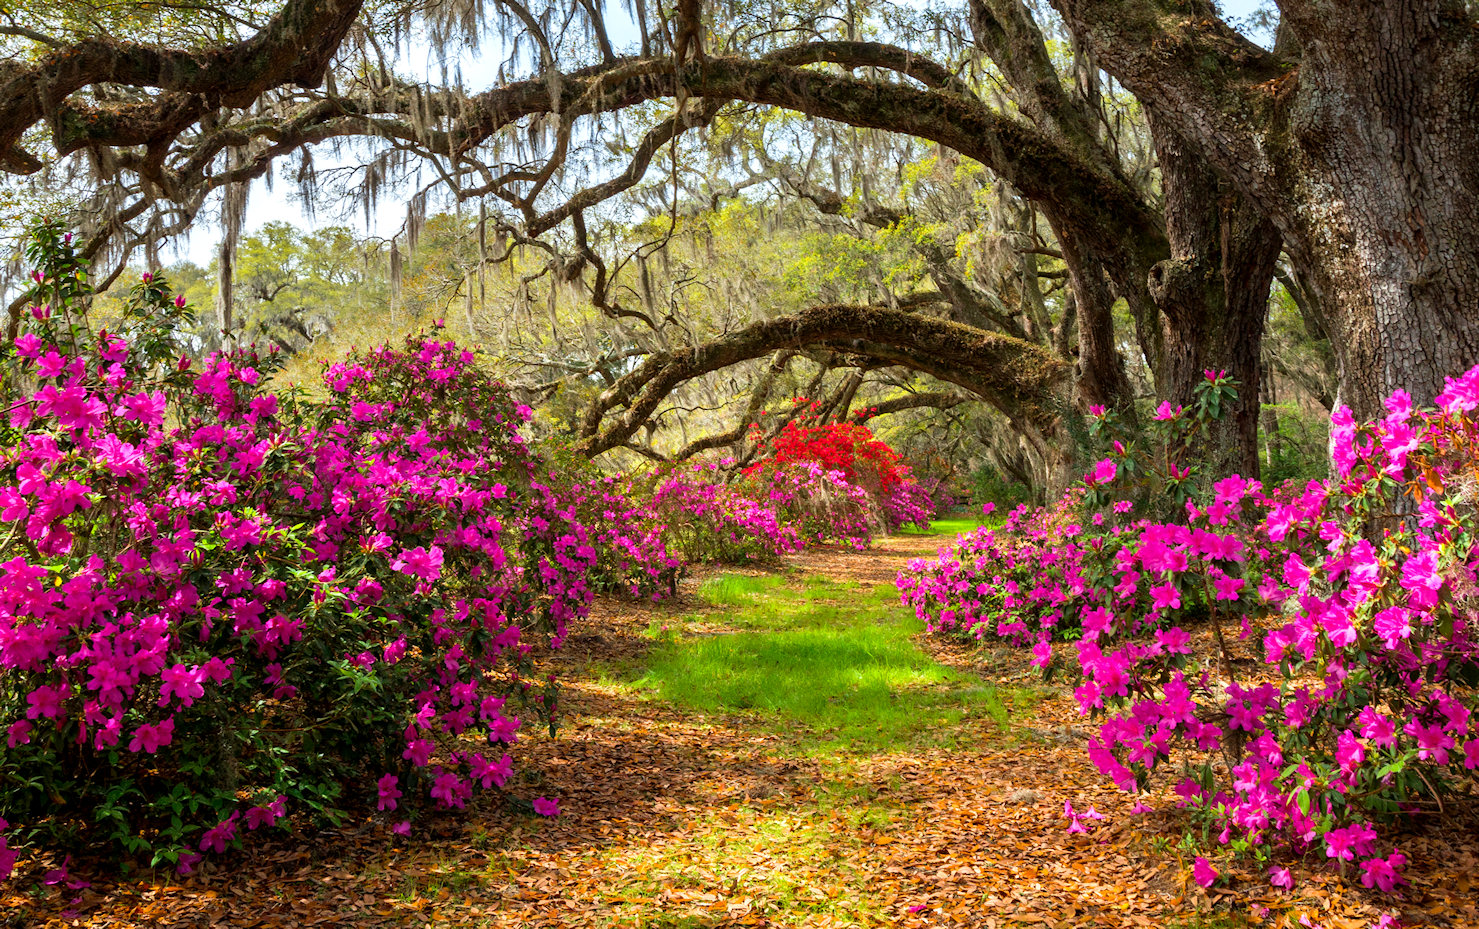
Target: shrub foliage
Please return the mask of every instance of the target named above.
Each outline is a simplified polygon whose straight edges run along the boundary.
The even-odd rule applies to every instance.
[[[1156,455],[1207,420],[1208,389],[1195,409],[1159,411],[1159,438],[1137,451],[1120,442],[1067,498],[1044,510],[1019,509],[1001,528],[970,533],[934,561],[917,561],[899,579],[903,597],[938,633],[1001,638],[1033,650],[1036,664],[1075,675],[1080,709],[1101,722],[1086,748],[1101,772],[1127,791],[1141,792],[1160,778],[1221,843],[1267,861],[1275,883],[1289,880],[1275,852],[1312,853],[1386,892],[1399,885],[1405,856],[1386,839],[1390,825],[1415,811],[1442,811],[1444,801],[1472,786],[1479,767],[1479,645],[1476,641],[1475,487],[1479,472],[1479,368],[1449,382],[1433,410],[1418,409],[1401,392],[1389,399],[1384,419],[1359,425],[1342,409],[1333,417],[1333,476],[1327,481],[1271,489],[1233,475],[1201,491],[1175,458]],[[1181,499],[1181,513],[1173,518],[1135,518],[1132,482]],[[1262,663],[1249,670],[1229,659],[1233,639],[1243,639]]]

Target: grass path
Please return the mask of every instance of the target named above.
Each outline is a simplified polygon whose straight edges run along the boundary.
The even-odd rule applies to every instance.
[[[602,601],[554,661],[566,687],[560,736],[523,742],[519,796],[558,795],[564,812],[552,821],[484,805],[422,821],[412,842],[393,836],[383,819],[239,853],[188,879],[152,874],[101,881],[80,892],[4,899],[0,926],[368,926],[592,927],[1161,926],[1167,929],[1227,929],[1256,924],[1228,913],[1230,893],[1207,898],[1185,883],[1184,862],[1155,818],[1129,816],[1129,798],[1107,786],[1084,759],[1082,724],[1063,693],[1042,689],[1019,655],[967,653],[922,638],[920,624],[896,602],[892,579],[910,558],[930,554],[964,524],[945,525],[932,534],[888,538],[866,553],[824,549],[797,557],[780,570],[713,573],[690,580],[676,602],[653,607]],[[1067,834],[1064,802],[1110,816],[1093,834]],[[1238,906],[1269,905],[1275,917],[1293,906],[1263,886],[1238,886]],[[1368,918],[1376,909],[1357,899],[1342,901],[1342,913]],[[1327,908],[1335,894],[1311,884]]]
[[[825,550],[796,559],[779,572],[724,572],[697,579],[683,602],[664,609],[599,611],[589,632],[572,638],[563,658],[574,727],[542,763],[570,814],[490,856],[491,866],[525,881],[515,894],[504,891],[493,924],[681,927],[776,926],[1008,925],[1013,923],[1129,925],[1164,911],[1179,887],[1164,874],[1138,872],[1112,845],[1065,834],[1063,797],[1109,809],[1119,800],[1086,774],[1078,744],[1043,739],[1034,688],[996,686],[920,647],[921,624],[898,604],[892,580],[910,558],[934,553],[943,535],[889,538],[867,553]],[[1103,864],[1099,874],[1083,872],[1087,863]],[[552,898],[541,879],[565,892]]]

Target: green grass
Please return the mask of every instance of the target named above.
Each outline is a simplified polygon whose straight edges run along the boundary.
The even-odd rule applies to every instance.
[[[777,589],[785,585],[787,579],[781,575],[748,575],[725,574],[705,580],[698,589],[698,596],[712,606],[730,606],[754,603],[758,596]]]
[[[645,633],[651,647],[614,664],[592,666],[602,681],[647,698],[699,713],[721,715],[752,742],[756,762],[799,753],[815,759],[804,777],[698,808],[685,810],[681,834],[592,843],[571,867],[602,876],[601,900],[608,909],[603,926],[691,929],[734,924],[729,915],[713,913],[705,896],[725,887],[727,898],[749,904],[753,918],[775,925],[885,926],[884,907],[860,861],[875,852],[875,837],[915,829],[917,812],[899,773],[880,779],[871,755],[932,747],[978,747],[985,741],[1007,737],[1008,710],[1031,699],[1022,691],[996,688],[936,663],[912,641],[922,627],[899,602],[892,584],[872,586],[794,571],[768,575],[723,574],[707,579],[698,590],[706,606],[690,614],[655,617]],[[507,857],[490,848],[486,880],[500,882],[527,869],[527,857]],[[411,895],[422,900],[419,885],[411,885]],[[489,844],[474,833],[473,845]]]
[[[718,619],[737,632],[663,639],[646,658],[647,669],[635,685],[649,690],[659,699],[704,712],[748,714],[806,752],[880,752],[930,745],[956,745],[966,722],[984,716],[1004,727],[1008,711],[996,688],[937,664],[910,640],[924,627],[898,604],[892,587],[882,586],[865,593],[855,585],[816,576],[803,578],[792,588],[783,578],[725,575],[706,582],[700,594],[726,611]]]
[[[952,537],[977,528],[983,525],[997,525],[1002,520],[994,513],[990,518],[970,517],[966,518],[942,519],[932,521],[928,530],[922,530],[912,526],[904,527],[897,531],[899,535],[923,537]]]

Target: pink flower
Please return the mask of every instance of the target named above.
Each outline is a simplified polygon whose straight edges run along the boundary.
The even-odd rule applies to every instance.
[[[1369,852],[1376,838],[1376,833],[1368,826],[1361,824],[1329,830],[1325,835],[1326,853],[1328,858],[1344,862],[1352,861],[1357,855]]]
[[[418,547],[404,551],[390,563],[392,570],[417,577],[428,582],[433,581],[440,577],[443,560],[443,552],[438,546],[434,545],[429,548]]]
[[[10,725],[7,730],[8,737],[7,742],[8,746],[12,748],[31,743],[31,734],[34,729],[34,724],[27,720],[18,720]]]
[[[272,825],[285,816],[286,796],[280,795],[267,804],[250,808],[246,813],[245,820],[249,830],[255,830],[262,827]]]
[[[1445,378],[1445,390],[1434,399],[1437,405],[1446,412],[1452,414],[1466,413],[1479,407],[1479,367],[1474,367],[1459,378]]]
[[[407,740],[407,745],[402,757],[418,767],[424,767],[429,761],[434,750],[434,745],[430,740],[421,738],[413,738]]]
[[[60,377],[65,370],[67,358],[52,349],[38,359],[37,375],[42,378],[53,378]]]
[[[451,771],[437,775],[434,779],[429,795],[445,807],[463,809],[466,800],[471,794],[471,786],[459,776]]]
[[[1189,633],[1179,627],[1172,627],[1164,630],[1157,630],[1156,637],[1158,641],[1168,654],[1191,654],[1190,644],[1191,638]]]
[[[151,754],[156,753],[160,748],[168,746],[172,741],[174,726],[174,718],[170,717],[157,724],[144,724],[139,726],[129,744],[129,751],[136,753],[141,751]]]
[[[1153,604],[1153,608],[1158,610],[1167,608],[1176,609],[1181,606],[1181,600],[1179,590],[1176,583],[1168,581],[1167,583],[1150,588]]]
[[[468,759],[472,778],[486,789],[496,785],[502,787],[512,774],[512,760],[506,753],[497,763],[489,762],[482,754],[473,754]]]
[[[1169,401],[1163,401],[1154,413],[1154,419],[1158,421],[1165,421],[1174,419],[1180,416],[1185,407],[1178,406],[1174,408],[1170,405]]]
[[[84,889],[91,886],[89,882],[83,880],[70,878],[69,869],[72,858],[68,854],[60,867],[49,871],[45,874],[42,880],[43,885],[52,886],[63,884],[68,888],[74,890]]]
[[[1424,610],[1437,605],[1440,592],[1444,582],[1437,570],[1438,551],[1432,549],[1412,554],[1405,562],[1402,569],[1401,586],[1408,591],[1408,606],[1417,610]]]
[[[125,361],[128,355],[128,343],[123,339],[103,332],[99,337],[97,345],[99,357],[108,362],[121,363]]]
[[[1393,891],[1398,885],[1407,883],[1399,874],[1406,862],[1405,855],[1395,851],[1386,858],[1372,858],[1361,862],[1362,874],[1361,881],[1364,886],[1387,892]]]
[[[1364,707],[1358,716],[1357,720],[1361,725],[1361,735],[1375,746],[1379,748],[1390,748],[1396,745],[1396,729],[1394,721],[1382,714],[1371,705]]]
[[[1193,876],[1197,884],[1204,888],[1210,888],[1218,878],[1219,874],[1205,857],[1197,856],[1194,863]]]
[[[1446,765],[1449,761],[1448,750],[1455,747],[1455,740],[1438,725],[1422,725],[1412,719],[1403,728],[1404,733],[1414,738],[1418,746],[1418,758],[1425,760],[1431,760],[1440,765]]]
[[[1043,639],[1034,646],[1032,664],[1035,667],[1047,667],[1051,660],[1052,654],[1052,647],[1051,642],[1047,639]]]
[[[240,815],[239,810],[204,833],[199,845],[200,851],[211,851],[217,853],[223,853],[236,836],[236,823]]]
[[[17,338],[14,342],[17,355],[23,358],[34,360],[39,356],[39,351],[42,344],[41,340],[34,333],[25,333]]]
[[[184,708],[191,706],[195,700],[204,694],[203,681],[206,673],[200,668],[187,668],[182,664],[177,664],[162,671],[161,695],[158,701],[160,707],[166,707],[172,698],[178,698]]]
[[[62,704],[67,695],[67,689],[63,686],[59,685],[54,687],[50,686],[39,686],[28,695],[27,700],[30,705],[27,710],[26,715],[27,719],[33,720],[40,717],[53,718],[61,716],[63,712]]]
[[[394,810],[397,806],[397,801],[404,795],[398,788],[398,777],[393,774],[387,774],[380,778],[377,784],[378,792],[378,809],[382,811]]]
[[[1348,729],[1342,732],[1338,738],[1335,757],[1342,770],[1347,773],[1353,770],[1365,760],[1365,750],[1352,731]]]
[[[1088,483],[1092,485],[1108,484],[1114,480],[1117,474],[1117,465],[1113,460],[1105,458],[1097,463],[1090,475]]]
[[[1213,584],[1216,591],[1216,599],[1220,601],[1235,601],[1239,598],[1241,589],[1245,582],[1242,578],[1232,577],[1225,575],[1213,577]]]
[[[212,657],[202,668],[204,675],[217,684],[223,684],[232,677],[231,667],[235,661],[234,657],[223,660],[218,657]]]
[[[558,816],[560,812],[557,799],[550,799],[543,797],[538,797],[533,802],[533,806],[535,813],[541,816],[550,817]]]
[[[153,393],[143,393],[123,398],[117,413],[127,419],[137,421],[146,425],[162,425],[166,406],[166,396],[161,390]]]

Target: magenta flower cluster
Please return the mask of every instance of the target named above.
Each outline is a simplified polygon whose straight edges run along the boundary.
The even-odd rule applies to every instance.
[[[818,462],[802,460],[771,468],[765,468],[747,477],[740,487],[775,510],[783,520],[794,526],[806,544],[840,543],[860,551],[866,548],[878,530],[884,529],[881,511],[875,496],[863,487],[849,482],[842,471],[827,468]]]
[[[862,551],[884,524],[879,504],[868,491],[847,481],[840,471],[827,469],[812,461],[798,461],[737,476],[714,463],[699,463],[675,470],[660,479],[652,492],[651,507],[672,547],[690,561],[734,563],[771,560],[813,544],[837,543]]]
[[[570,508],[569,516],[589,529],[597,558],[590,571],[590,583],[600,592],[656,601],[673,594],[685,562],[669,548],[664,538],[666,526],[655,509],[639,489],[618,478],[606,476],[567,482],[559,495]]]
[[[1333,416],[1333,478],[1269,492],[1257,482],[1231,476],[1188,498],[1180,519],[1131,520],[1129,503],[1111,494],[1123,463],[1108,458],[1092,468],[1083,485],[1050,508],[1018,511],[1000,528],[967,534],[933,560],[914,561],[898,580],[903,598],[935,632],[1004,640],[1032,650],[1034,663],[1075,674],[1081,712],[1100,721],[1087,752],[1105,776],[1127,791],[1144,792],[1158,776],[1220,842],[1267,862],[1279,850],[1323,859],[1382,892],[1400,887],[1405,856],[1389,840],[1389,825],[1418,810],[1440,813],[1447,795],[1467,789],[1479,774],[1479,645],[1475,639],[1479,589],[1474,548],[1479,447],[1479,368],[1450,381],[1432,409],[1417,409],[1401,391],[1388,399],[1384,418],[1360,424],[1343,408]],[[1252,669],[1233,659],[1235,640],[1261,661]],[[1201,861],[1196,879],[1207,885],[1217,874]],[[1288,886],[1288,869],[1271,867],[1271,881]]]
[[[532,412],[480,368],[473,353],[424,334],[325,366],[321,396],[263,388],[278,359],[247,348],[192,361],[180,349],[192,312],[161,278],[144,274],[109,331],[91,329],[83,264],[55,226],[41,226],[27,252],[37,265],[27,330],[15,340],[7,372],[13,401],[0,457],[0,750],[0,828],[40,844],[83,841],[188,872],[207,854],[221,854],[252,833],[303,818],[332,822],[373,809],[404,835],[418,807],[463,808],[477,791],[506,788],[515,771],[508,750],[531,722],[555,726],[557,681],[531,675],[535,648],[557,648],[599,590],[655,599],[673,591],[683,560],[770,558],[820,540],[865,545],[878,518],[876,503],[836,473],[803,463],[730,484],[710,465],[667,475],[649,496],[634,483],[552,466],[528,448],[519,430]],[[0,835],[0,878],[11,872],[17,853]],[[558,800],[541,796],[525,809],[557,816]]]
[[[785,522],[775,507],[758,500],[735,485],[722,481],[718,466],[710,463],[699,463],[676,471],[659,481],[652,494],[651,506],[662,522],[669,542],[687,561],[734,563],[771,560],[803,548],[806,543],[797,527]]]
[[[21,397],[8,410],[11,435],[0,470],[0,518],[8,523],[0,569],[0,773],[7,778],[0,814],[38,840],[75,834],[183,868],[299,813],[335,820],[364,796],[387,812],[414,800],[460,808],[476,790],[506,786],[513,769],[506,749],[530,718],[553,721],[554,681],[525,681],[531,647],[559,645],[568,623],[588,610],[600,538],[576,518],[577,506],[541,477],[542,464],[518,433],[527,412],[453,344],[419,336],[325,368],[323,400],[260,389],[272,359],[249,350],[213,355],[197,367],[173,352],[174,331],[189,313],[163,281],[146,275],[130,298],[117,333],[91,332],[70,298],[69,250],[52,239],[54,273],[38,273],[33,326],[15,342],[14,380]],[[14,852],[0,844],[0,871],[9,872]]]
[[[884,522],[891,532],[908,525],[913,525],[923,529],[928,527],[938,510],[937,491],[933,492],[921,482],[906,480],[900,482],[879,500]]]

